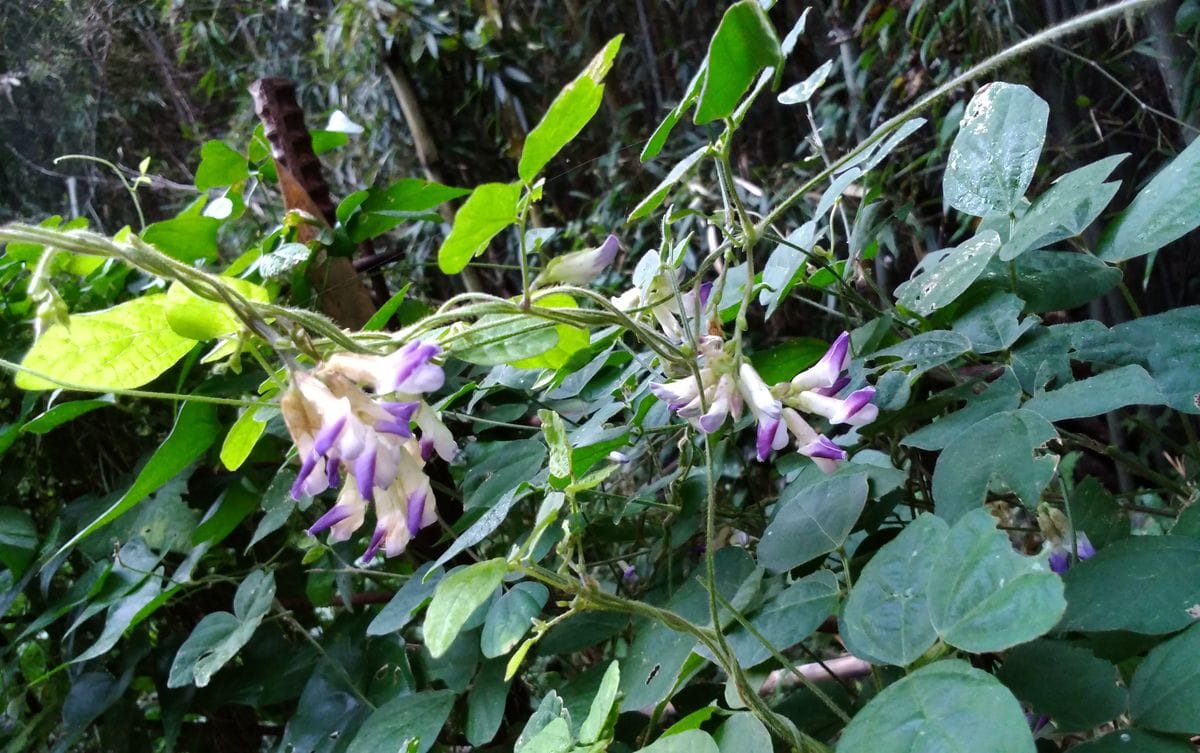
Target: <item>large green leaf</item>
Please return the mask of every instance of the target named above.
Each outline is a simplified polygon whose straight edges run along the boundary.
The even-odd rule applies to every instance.
[[[1143,367],[1136,365],[1130,365],[1111,370],[1092,377],[1067,384],[1055,390],[1039,394],[1024,404],[1023,409],[1035,412],[1051,422],[1098,415],[1131,405],[1158,405],[1163,403],[1163,397],[1156,384]]]
[[[383,751],[401,751],[405,753],[425,753],[433,747],[454,703],[455,695],[452,691],[443,690],[401,695],[378,707],[366,720],[347,749],[347,753],[379,753]]]
[[[782,61],[780,42],[765,12],[757,0],[742,0],[727,9],[710,43],[706,70],[701,89],[694,122],[700,124],[727,117],[733,113],[740,99],[765,67],[778,67]]]
[[[196,172],[194,182],[198,190],[205,191],[211,188],[229,186],[249,177],[248,158],[219,140],[205,141],[201,148],[201,160]]]
[[[259,420],[258,413],[268,403],[260,402],[243,409],[238,418],[230,428],[222,444],[219,455],[223,465],[229,470],[237,470],[245,461],[267,428],[267,420]]]
[[[1032,313],[1072,309],[1099,297],[1116,286],[1122,278],[1121,271],[1088,254],[1048,250],[1033,250],[1025,253],[1008,264],[994,257],[978,280],[977,286],[1012,291],[1025,302],[1025,311]]]
[[[23,372],[16,375],[14,382],[20,389],[33,390],[53,389],[59,385],[49,379],[80,387],[101,391],[141,387],[166,371],[190,350],[195,342],[176,333],[169,325],[165,313],[166,295],[156,294],[138,298],[101,311],[70,316],[68,325],[54,324],[36,341],[22,362],[22,366],[43,375],[45,379]]]
[[[1066,609],[1061,578],[1049,570],[1044,558],[1024,556],[1015,552],[1006,534],[996,528],[996,521],[988,510],[980,508],[965,515],[950,530],[939,549],[933,555],[933,564],[928,586],[928,603],[931,622],[941,638],[948,644],[972,653],[994,652],[1035,639],[1054,627]]]
[[[1020,403],[1021,393],[1020,385],[1011,368],[1005,367],[998,377],[986,386],[982,392],[972,395],[962,408],[925,425],[902,440],[902,444],[928,450],[943,450],[963,431],[989,416],[1005,411],[1015,410]]]
[[[488,183],[476,187],[458,211],[451,231],[438,250],[438,263],[441,270],[448,274],[460,273],[473,257],[481,253],[494,236],[517,221],[517,208],[522,188],[519,183],[506,184]]]
[[[481,637],[481,647],[484,657],[494,658],[508,654],[516,645],[533,626],[533,620],[539,615],[549,596],[549,590],[541,583],[527,582],[516,584],[492,604],[485,621]]]
[[[166,293],[165,312],[168,324],[177,334],[196,340],[206,340],[233,334],[242,330],[246,326],[226,303],[200,297],[178,282],[174,282]],[[247,300],[266,303],[270,300],[268,291],[263,287],[238,278],[222,277],[220,282]]]
[[[700,90],[707,73],[708,61],[706,57],[689,83],[684,96],[680,101],[663,119],[649,138],[640,155],[640,160],[644,162],[654,158],[661,150],[670,134],[684,114],[698,99]]]
[[[348,207],[349,215],[343,219],[340,215],[344,211],[339,205],[339,218],[346,224],[351,241],[358,243],[380,235],[406,222],[428,217],[433,209],[447,201],[469,194],[469,189],[448,186],[415,178],[404,178],[382,189],[371,189],[352,210]]]
[[[895,292],[898,304],[923,316],[928,316],[950,304],[969,288],[984,271],[988,263],[1000,248],[1001,242],[1000,236],[994,230],[985,230],[954,249],[949,250],[934,258],[926,258],[918,274],[898,287]]]
[[[1017,221],[999,254],[1000,261],[1009,261],[1032,249],[1044,248],[1054,243],[1080,235],[1101,213],[1119,189],[1120,181],[1104,182],[1112,171],[1129,154],[1121,154],[1105,158],[1061,176],[1050,189],[1039,197],[1025,214]]]
[[[612,661],[606,670],[590,705],[589,711],[582,723],[579,734],[579,741],[584,744],[589,744],[600,740],[604,735],[613,716],[614,704],[618,694],[620,682],[620,675],[618,662]]]
[[[375,617],[366,629],[367,635],[384,635],[398,631],[408,624],[422,606],[432,597],[437,584],[444,575],[443,571],[434,567],[432,563],[426,563],[414,572],[392,598]],[[436,571],[431,575],[430,570]]]
[[[15,507],[0,506],[0,563],[12,571],[14,578],[20,578],[25,568],[35,556],[38,542],[37,529],[29,513]]]
[[[938,516],[952,523],[968,512],[979,508],[985,500],[988,489],[1011,490],[1028,506],[1035,507],[1040,499],[1041,492],[1052,477],[1056,464],[1052,456],[1035,456],[1038,449],[1057,435],[1052,425],[1036,413],[1024,410],[995,413],[963,431],[941,454],[935,467],[932,488]]]
[[[518,173],[523,182],[529,184],[549,161],[568,143],[575,138],[600,107],[604,90],[603,82],[621,45],[623,35],[617,35],[594,57],[580,75],[560,91],[539,123],[527,136],[518,166]]]
[[[1061,641],[1039,640],[1015,648],[1008,653],[997,676],[1020,699],[1030,704],[1034,712],[1051,716],[1060,732],[1086,731],[1124,714],[1128,701],[1127,691],[1118,685],[1118,672],[1112,663],[1096,657],[1089,650]]]
[[[1194,660],[1200,653],[1200,624],[1194,624],[1182,633],[1152,649],[1136,670],[1130,689],[1130,709],[1132,720],[1141,727],[1159,731],[1200,734],[1200,663]]]
[[[909,666],[933,645],[938,637],[929,616],[927,584],[935,563],[934,555],[940,551],[949,528],[943,520],[930,514],[922,514],[905,528],[898,536],[879,550],[859,575],[839,618],[842,640],[853,655],[875,663]]]
[[[1009,349],[1021,336],[1039,322],[1038,317],[1030,317],[1020,320],[1020,316],[1025,304],[1020,298],[1010,292],[994,292],[959,312],[952,326],[953,330],[962,334],[970,340],[972,351],[978,354],[989,354]]]
[[[1200,387],[1195,376],[1200,372],[1200,305],[1173,309],[1161,314],[1141,318],[1119,324],[1113,328],[1113,333],[1145,366],[1157,385],[1168,405],[1174,409],[1193,414],[1200,413]]]
[[[222,222],[215,218],[203,216],[185,215],[150,224],[139,234],[142,240],[155,246],[169,256],[189,263],[201,260],[211,261],[217,257],[218,251],[217,234]]]
[[[504,720],[505,710],[510,683],[505,681],[505,663],[502,659],[484,663],[475,678],[467,697],[467,717],[464,731],[468,741],[474,746],[484,746],[493,740]]]
[[[254,634],[270,607],[275,594],[274,574],[256,569],[239,586],[234,598],[234,613],[214,612],[206,615],[179,649],[171,666],[167,684],[171,689],[193,684],[197,687],[205,687],[216,672],[233,658]]]
[[[1156,174],[1138,194],[1118,219],[1106,229],[1096,253],[1103,260],[1115,262],[1137,257],[1159,249],[1200,226],[1200,143],[1193,141],[1188,147]]]
[[[590,346],[591,339],[589,331],[585,328],[563,323],[552,323],[553,329],[557,336],[557,341],[552,347],[532,357],[509,361],[515,368],[537,369],[545,368],[558,369],[566,365],[576,353]],[[554,293],[538,297],[535,307],[567,309],[576,309],[578,305],[574,298],[564,293]]]
[[[770,734],[760,720],[749,712],[738,712],[731,715],[716,731],[713,736],[719,748],[720,753],[770,753],[774,750]]]
[[[750,618],[750,624],[760,636],[781,652],[809,637],[836,608],[839,589],[836,578],[830,570],[820,570],[798,580],[786,588]],[[728,634],[727,641],[739,664],[746,667],[757,665],[772,656],[771,650],[754,634],[739,626]]]
[[[171,432],[144,465],[127,491],[112,504],[104,513],[81,530],[59,549],[60,553],[68,550],[83,539],[119,517],[157,490],[186,468],[211,446],[220,430],[213,404],[186,401],[181,409]]]
[[[944,180],[945,202],[962,212],[979,217],[995,213],[1007,213],[1017,206],[1031,182],[1045,138],[1049,108],[1047,104],[1026,86],[995,82],[981,88],[968,104],[948,159]]]
[[[867,474],[860,473],[846,476],[833,476],[807,486],[793,484],[786,487],[781,495],[776,514],[766,529],[758,547],[758,560],[763,566],[774,571],[788,570],[833,550],[842,545],[860,515],[865,504],[868,492]]]
[[[903,751],[907,753],[946,753],[964,751],[986,751],[990,753],[1035,753],[1035,745],[1024,714],[1016,699],[992,676],[961,661],[951,660],[928,665],[887,687],[869,702],[847,725],[837,746],[837,753],[879,753],[883,751]]]
[[[500,584],[507,569],[507,562],[502,558],[496,558],[468,566],[450,573],[438,583],[424,620],[424,637],[426,647],[434,658],[442,656],[457,636],[469,617],[492,595]]]
[[[96,409],[115,405],[115,397],[110,394],[94,399],[72,401],[58,404],[26,422],[20,426],[20,431],[41,435],[47,433],[60,426]]]
[[[661,737],[651,745],[641,749],[638,753],[720,753],[718,746],[709,734],[700,730],[685,730],[677,734]]]
[[[1068,630],[1095,631],[1123,630],[1148,634],[1170,633],[1191,625],[1196,619],[1195,613],[1200,602],[1200,539],[1184,536],[1139,536],[1113,542],[1086,561],[1073,565],[1064,578],[1068,608],[1061,627]]]
[[[529,362],[538,357],[548,356],[560,341],[559,326],[569,330],[578,329],[567,325],[557,325],[551,321],[527,314],[496,314],[482,317],[450,344],[448,350],[457,359],[484,366]],[[579,343],[568,343],[568,348]]]

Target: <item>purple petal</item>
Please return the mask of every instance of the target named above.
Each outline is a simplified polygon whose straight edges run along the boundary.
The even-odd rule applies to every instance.
[[[309,535],[316,536],[330,528],[348,517],[352,514],[352,510],[348,506],[340,505],[335,505],[317,520],[307,531]]]
[[[1096,553],[1095,549],[1085,533],[1081,532],[1077,532],[1076,549],[1079,560],[1083,561],[1093,557]]]
[[[701,284],[698,288],[699,307],[702,311],[706,307],[714,284],[710,280]]]
[[[386,531],[383,527],[377,526],[370,541],[368,547],[362,556],[362,561],[368,561],[372,559],[378,551],[384,540]]]
[[[1065,549],[1055,548],[1050,552],[1049,559],[1049,566],[1053,573],[1062,575],[1070,568],[1069,555]]]
[[[423,437],[419,441],[419,447],[422,461],[428,461],[433,455],[435,451],[435,442],[431,439]]]
[[[838,378],[833,384],[828,387],[817,388],[812,391],[824,396],[834,396],[849,384],[851,380],[850,375],[845,375]]]
[[[315,438],[313,448],[314,452],[318,455],[327,455],[334,444],[337,440],[345,426],[348,418],[344,415],[341,416],[331,424],[327,424],[323,426]]]
[[[764,421],[759,421],[757,429],[756,442],[757,459],[761,462],[765,461],[769,456],[774,446],[778,431],[782,424],[781,419],[771,419]]]
[[[799,450],[801,454],[813,458],[820,458],[832,460],[845,460],[847,457],[845,450],[835,444],[829,439],[823,435],[819,435],[817,439],[807,444]]]
[[[391,434],[405,438],[411,437],[412,433],[411,428],[407,422],[403,422],[391,420],[380,420],[375,423],[374,427],[377,431]]]
[[[369,501],[374,501],[376,454],[373,448],[365,451],[356,459],[354,470],[360,496]]]
[[[420,406],[419,402],[380,401],[376,403],[395,418],[395,420],[403,422],[410,422]]]
[[[333,459],[326,460],[326,470],[329,487],[334,488],[340,486],[340,466],[338,461]]]
[[[726,419],[727,411],[711,411],[701,416],[698,422],[698,428],[705,433],[711,433],[719,429]]]
[[[596,252],[596,264],[601,268],[611,265],[615,259],[619,250],[620,245],[618,237],[614,234],[609,234]]]
[[[319,455],[314,452],[310,452],[302,461],[301,468],[291,489],[291,497],[296,500],[300,500],[303,495],[305,482],[315,468]]]
[[[854,418],[869,405],[875,394],[875,387],[866,387],[853,392],[844,399],[841,420],[836,423],[847,422]],[[858,418],[872,420],[877,414],[877,409],[873,413],[869,411]]]
[[[409,533],[413,536],[417,535],[422,526],[422,520],[424,516],[426,497],[425,491],[416,491],[408,497],[407,512],[407,518],[406,522]]]

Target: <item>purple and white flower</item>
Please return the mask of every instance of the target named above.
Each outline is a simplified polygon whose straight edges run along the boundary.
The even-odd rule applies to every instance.
[[[577,285],[585,285],[592,281],[612,265],[620,248],[619,238],[611,233],[600,246],[596,248],[568,253],[551,259],[539,277],[539,282],[551,283],[555,282]]]
[[[788,442],[787,426],[782,422],[782,405],[774,396],[765,382],[750,363],[744,362],[739,368],[738,385],[742,395],[756,420],[756,457],[760,462],[765,461],[771,452],[782,449]]]
[[[1051,544],[1049,556],[1049,567],[1056,574],[1064,574],[1070,568],[1072,551],[1069,540],[1059,539]],[[1085,532],[1076,531],[1075,551],[1080,561],[1090,559],[1096,552]]]

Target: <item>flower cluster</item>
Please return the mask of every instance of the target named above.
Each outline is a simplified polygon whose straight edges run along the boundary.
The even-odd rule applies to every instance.
[[[805,420],[802,413],[813,414],[826,418],[830,424],[865,425],[877,418],[878,408],[870,403],[875,393],[873,386],[855,390],[842,398],[836,396],[850,383],[846,371],[849,358],[849,334],[843,332],[817,364],[788,381],[769,387],[749,362],[737,364],[720,337],[708,336],[701,339],[697,373],[674,381],[651,384],[651,391],[672,410],[706,434],[717,430],[729,416],[740,417],[744,406],[748,406],[757,423],[756,453],[760,461],[766,460],[772,452],[784,449],[794,438],[798,452],[809,457],[825,472],[832,472],[847,456],[845,451],[826,436],[818,432]]]
[[[1039,526],[1045,538],[1049,552],[1048,562],[1051,571],[1062,576],[1071,567],[1071,554],[1075,553],[1080,561],[1090,559],[1097,552],[1084,531],[1074,530],[1069,520],[1061,511],[1044,504],[1039,509],[1037,515]]]
[[[363,558],[369,561],[381,547],[388,557],[401,553],[418,530],[436,521],[436,505],[424,465],[434,454],[451,461],[458,450],[452,435],[422,396],[443,386],[444,372],[432,359],[442,352],[436,344],[412,341],[389,356],[338,353],[311,371],[293,371],[291,388],[281,398],[281,409],[302,464],[291,493],[295,499],[341,486],[335,505],[308,530],[313,536],[329,530],[331,541],[344,541],[364,523],[368,503],[373,503],[376,522],[375,531]]]

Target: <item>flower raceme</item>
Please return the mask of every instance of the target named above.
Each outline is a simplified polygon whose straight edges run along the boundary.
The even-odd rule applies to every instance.
[[[825,472],[832,472],[847,456],[845,451],[826,436],[817,432],[803,417],[803,413],[819,415],[833,425],[863,426],[876,419],[879,409],[871,403],[875,391],[873,386],[855,390],[843,398],[836,397],[850,382],[846,372],[849,356],[849,334],[842,332],[819,362],[790,381],[769,387],[750,363],[744,362],[734,368],[734,358],[726,352],[720,337],[706,336],[698,343],[699,367],[694,375],[668,382],[651,384],[650,390],[673,411],[704,433],[716,431],[731,414],[736,420],[747,405],[756,420],[756,456],[762,462],[773,452],[783,449],[794,438],[798,452],[810,458]]]
[[[389,356],[338,353],[311,371],[292,371],[290,388],[281,399],[281,409],[302,464],[291,493],[295,499],[341,486],[335,505],[308,530],[313,536],[329,530],[330,542],[345,541],[364,523],[369,503],[374,507],[376,527],[363,559],[370,560],[381,547],[387,556],[399,555],[418,531],[436,521],[436,503],[423,465],[435,454],[450,461],[458,451],[452,435],[422,396],[443,386],[444,372],[432,359],[442,352],[436,344],[412,341]]]

